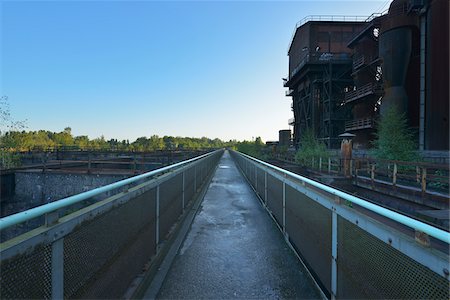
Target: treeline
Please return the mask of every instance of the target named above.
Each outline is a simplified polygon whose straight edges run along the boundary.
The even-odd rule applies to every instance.
[[[241,143],[234,140],[226,142],[219,139],[210,139],[206,137],[198,138],[165,136],[161,137],[157,135],[153,135],[149,137],[138,137],[135,141],[112,139],[107,140],[102,136],[98,138],[90,139],[86,135],[78,136],[73,136],[69,126],[60,132],[53,132],[44,130],[34,131],[8,131],[0,136],[0,147],[4,150],[18,152],[29,151],[58,149],[65,150],[73,149],[82,150],[99,150],[122,151],[144,152],[148,151],[186,149],[197,149],[218,148],[229,147],[234,148]]]

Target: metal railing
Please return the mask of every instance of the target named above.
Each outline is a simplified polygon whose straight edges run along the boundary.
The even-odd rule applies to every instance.
[[[336,53],[328,52],[311,52],[305,55],[305,56],[290,73],[288,77],[288,83],[306,64],[311,63],[327,63],[331,61],[351,61],[351,58],[349,53],[343,52]],[[286,82],[285,85],[286,87]]]
[[[368,21],[370,17],[364,16],[352,16],[332,15],[311,15],[305,17],[298,22],[296,24],[294,28],[290,42],[288,48],[288,52],[291,46],[297,29],[308,22],[313,21],[334,21],[339,22],[337,21],[344,22],[366,22]]]
[[[304,177],[274,166],[241,153],[232,152],[233,157],[269,212],[278,224],[286,239],[299,255],[325,293],[334,298],[449,298],[449,252],[450,234],[442,230]]]
[[[411,162],[388,160],[378,160],[365,158],[367,159],[353,159],[354,170],[352,172],[355,176],[356,180],[364,178],[370,180],[372,185],[377,181],[387,182],[394,188],[399,185],[416,188],[423,193],[430,192],[440,192],[449,194],[449,185],[450,167],[446,164],[436,164],[424,162]],[[447,207],[450,203],[446,203]]]
[[[361,118],[363,119],[358,119],[347,121],[345,123],[345,131],[358,130],[362,129],[373,128],[374,126],[374,122],[373,118]]]
[[[381,85],[372,83],[368,83],[360,87],[355,90],[351,91],[345,93],[345,102],[349,102],[354,101],[365,96],[382,92],[382,88]]]
[[[216,166],[223,152],[221,149],[191,159],[89,191],[34,208],[0,219],[0,229],[2,233],[18,226],[26,226],[32,220],[45,217],[44,225],[35,228],[27,228],[26,232],[0,243],[1,266],[0,278],[2,299],[33,298],[121,298],[143,269],[147,269],[152,258],[159,253],[161,247],[170,235],[175,224],[197,197],[200,189]],[[80,207],[83,201],[96,199],[87,206]]]
[[[353,70],[355,70],[357,69],[365,63],[365,56],[362,54],[355,54],[353,57]]]

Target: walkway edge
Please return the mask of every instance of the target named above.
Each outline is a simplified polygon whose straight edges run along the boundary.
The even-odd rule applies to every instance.
[[[161,287],[184,240],[198,211],[200,206],[209,187],[211,181],[218,167],[219,163],[218,162],[213,171],[209,174],[202,187],[195,202],[194,202],[176,230],[170,239],[163,245],[158,257],[155,260],[152,267],[147,273],[137,289],[133,293],[130,299],[155,299]]]

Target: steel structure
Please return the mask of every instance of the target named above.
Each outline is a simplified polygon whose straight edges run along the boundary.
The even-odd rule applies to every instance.
[[[283,85],[290,88],[286,96],[292,96],[293,101],[292,108],[294,115],[294,134],[293,143],[297,147],[301,136],[305,130],[312,129],[318,138],[324,142],[328,148],[339,148],[339,142],[338,135],[344,131],[345,120],[349,119],[349,110],[343,106],[344,100],[344,89],[352,84],[351,72],[352,66],[351,50],[346,47],[352,36],[361,29],[365,23],[356,21],[308,21],[297,27],[289,49],[289,76]]]

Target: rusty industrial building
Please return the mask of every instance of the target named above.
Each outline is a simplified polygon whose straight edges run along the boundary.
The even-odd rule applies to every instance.
[[[368,18],[348,17],[308,17],[298,23],[288,50],[289,62],[289,75],[284,80],[284,86],[288,88],[285,95],[292,97],[292,109],[294,116],[288,123],[293,126],[293,144],[297,147],[302,133],[310,127],[314,131],[318,139],[322,141],[331,149],[340,147],[339,135],[345,132],[354,134],[354,149],[369,149],[375,136],[377,120],[390,106],[394,106],[407,117],[409,126],[415,135],[419,150],[449,150],[449,0],[394,0],[386,13],[374,14]]]

